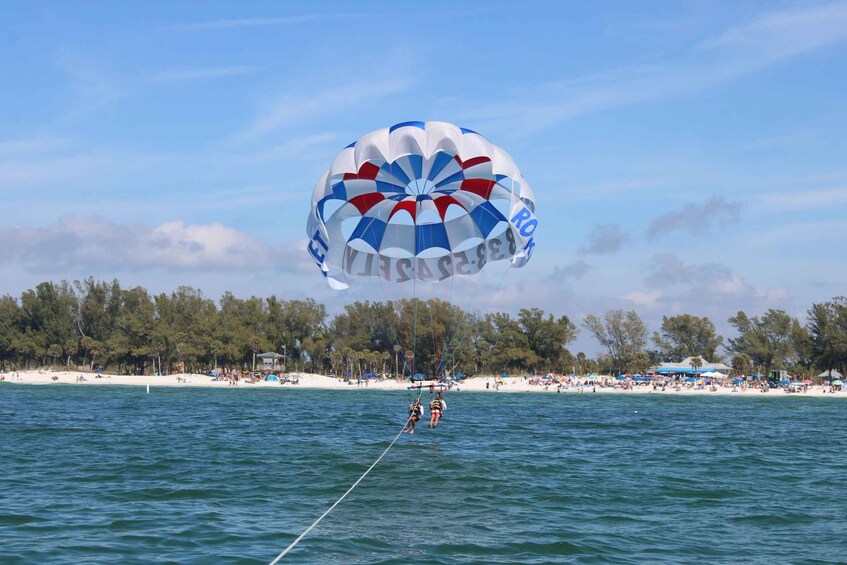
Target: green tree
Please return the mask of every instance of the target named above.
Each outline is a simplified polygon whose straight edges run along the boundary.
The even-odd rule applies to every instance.
[[[661,355],[664,359],[678,362],[688,357],[698,356],[710,361],[717,361],[717,349],[723,344],[723,338],[717,335],[713,322],[707,317],[699,317],[687,314],[668,317],[664,315],[660,332],[654,332],[653,341],[659,349]]]
[[[751,359],[747,354],[743,353],[738,354],[734,355],[731,361],[732,367],[736,374],[745,375],[750,374],[752,366]]]
[[[551,314],[546,317],[541,309],[521,309],[517,318],[521,329],[526,336],[530,349],[538,358],[539,362],[545,370],[556,370],[563,372],[570,367],[572,357],[566,346],[575,340],[578,330],[566,315],[556,319]]]
[[[21,324],[25,330],[29,330],[30,334],[27,340],[28,346],[33,348],[29,352],[33,359],[44,364],[50,357],[55,361],[63,353],[65,344],[75,344],[77,333],[74,321],[77,308],[76,298],[66,282],[58,284],[44,282],[37,285],[35,289],[25,291],[21,296]],[[58,346],[50,350],[53,345]]]
[[[793,332],[796,321],[782,310],[769,309],[761,318],[755,317],[750,318],[743,311],[739,311],[737,315],[729,319],[729,323],[733,325],[739,333],[738,337],[729,340],[730,348],[733,352],[747,354],[754,364],[762,366],[767,375],[772,369],[782,370],[794,359],[795,351]]]
[[[520,322],[503,313],[495,313],[485,315],[495,330],[491,363],[491,367],[496,372],[517,372],[537,367],[541,360],[537,354],[531,349],[529,336],[524,332]]]
[[[21,326],[21,311],[17,301],[11,295],[5,295],[0,298],[0,368],[11,367],[17,365],[18,355],[17,349],[14,346],[19,329]]]
[[[809,356],[816,366],[823,371],[838,370],[843,374],[847,368],[847,297],[837,297],[828,302],[813,304],[808,313],[808,350]]]
[[[587,315],[582,324],[608,352],[612,365],[609,369],[616,371],[639,370],[647,361],[647,356],[644,350],[646,345],[648,331],[642,320],[635,311],[609,310],[603,320],[594,315]]]

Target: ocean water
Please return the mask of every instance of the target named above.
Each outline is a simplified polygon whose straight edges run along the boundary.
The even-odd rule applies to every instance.
[[[847,402],[838,399],[635,396],[453,392],[446,395],[450,407],[438,429],[402,436],[366,479],[285,557],[287,563],[847,563]],[[90,564],[95,563],[268,563],[345,492],[389,444],[403,426],[408,393],[377,391],[155,389],[101,386],[27,386],[0,384],[0,563]]]

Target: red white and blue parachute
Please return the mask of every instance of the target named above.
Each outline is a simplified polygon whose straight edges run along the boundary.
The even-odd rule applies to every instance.
[[[315,187],[307,226],[308,250],[332,288],[344,289],[359,277],[374,277],[397,283],[412,281],[438,282],[452,277],[477,274],[489,263],[508,260],[512,267],[522,267],[531,257],[535,243],[534,236],[538,223],[533,192],[509,154],[474,131],[437,121],[399,123],[367,134],[340,152]]]

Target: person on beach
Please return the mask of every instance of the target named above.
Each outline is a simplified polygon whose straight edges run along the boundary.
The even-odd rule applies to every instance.
[[[436,428],[443,412],[446,411],[446,402],[443,400],[441,392],[437,392],[435,399],[432,400],[430,404],[431,418],[429,426],[431,428]]]
[[[415,398],[409,406],[409,417],[404,431],[411,434],[415,433],[415,429],[416,423],[420,420],[423,415],[423,407],[420,402],[420,398]]]

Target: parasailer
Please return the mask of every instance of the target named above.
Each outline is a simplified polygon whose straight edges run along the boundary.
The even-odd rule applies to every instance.
[[[407,421],[406,428],[404,429],[407,433],[414,434],[416,424],[421,418],[423,416],[424,410],[423,406],[420,401],[420,397],[418,395],[409,405],[408,409],[409,413],[409,417]]]
[[[447,407],[446,402],[443,398],[441,392],[437,392],[435,398],[430,403],[430,408],[431,418],[429,426],[431,428],[436,428],[442,415],[446,410]]]
[[[407,300],[390,302],[409,308],[395,312],[396,337],[395,356],[401,351],[405,362],[402,372],[395,364],[398,374],[416,375],[420,369],[437,379],[455,369],[458,349],[463,343],[473,325],[449,308],[454,287],[470,280],[475,284],[495,266],[522,268],[533,255],[537,225],[535,195],[510,155],[475,131],[439,121],[408,121],[368,133],[339,152],[314,189],[307,224],[307,250],[331,288],[365,293],[373,288],[387,297],[393,288]],[[429,427],[435,427],[445,404],[440,392],[432,403],[437,406]],[[428,312],[428,326],[424,329],[423,311]],[[435,300],[424,304],[421,298],[433,296]],[[424,348],[420,345],[421,339],[429,340]]]

